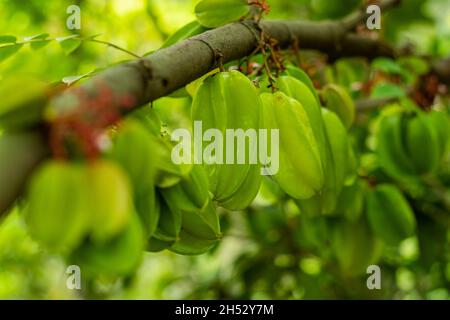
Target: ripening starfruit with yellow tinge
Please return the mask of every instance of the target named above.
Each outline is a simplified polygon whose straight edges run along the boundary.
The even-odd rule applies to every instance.
[[[223,139],[222,150],[218,144],[214,154],[215,159],[210,159],[205,166],[208,172],[210,184],[210,190],[215,200],[219,205],[231,210],[241,210],[248,206],[256,196],[261,182],[260,165],[258,161],[249,161],[251,155],[256,155],[258,150],[250,150],[248,141],[245,142],[245,163],[238,163],[237,155],[238,144],[235,138],[234,149],[234,157],[233,161],[227,161],[226,134],[227,129],[241,130],[245,131],[251,129],[258,131],[260,127],[260,115],[261,105],[256,87],[246,76],[237,71],[230,71],[218,73],[204,80],[198,89],[193,100],[191,117],[194,128],[196,123],[201,122],[203,132],[209,129],[217,129],[222,135]],[[201,159],[209,144],[204,143],[202,148],[198,148],[194,154],[195,159]],[[256,143],[253,147],[257,147]]]
[[[355,118],[355,106],[353,101],[351,97],[345,88],[341,86],[334,84],[327,84],[321,92],[321,98],[323,102],[325,107],[330,110],[337,114],[345,126],[348,131],[351,127]]]
[[[286,69],[283,74],[294,78],[298,80],[308,87],[314,96],[318,105],[320,102],[319,97],[313,82],[305,71],[293,65],[287,64]]]
[[[132,187],[128,177],[124,171],[115,162],[104,160],[97,160],[87,165],[86,172],[88,179],[85,188],[87,188],[91,223],[92,225],[90,237],[98,242],[106,242],[111,238],[123,231],[135,211],[133,203]]]
[[[319,104],[318,100],[314,94],[315,91],[312,91],[308,85],[291,76],[282,76],[277,79],[276,85],[279,90],[288,96],[300,102],[308,117],[320,154],[320,161],[321,161],[323,170],[325,170],[327,163],[327,141],[326,134],[321,112],[321,107]]]
[[[316,194],[322,189],[324,182],[324,173],[319,144],[314,134],[309,116],[302,104],[298,101],[289,97],[284,93],[280,91],[273,94],[267,93],[260,94],[263,107],[263,127],[268,130],[279,129],[279,170],[273,176],[274,180],[279,184],[282,190],[295,199],[306,199],[310,198]],[[271,142],[267,144],[271,147]],[[269,154],[273,154],[272,149]]]
[[[25,217],[31,233],[41,242],[52,249],[69,251],[77,246],[86,237],[91,238],[94,242],[105,243],[124,230],[134,210],[131,186],[128,178],[121,168],[113,162],[105,160],[96,160],[88,164],[83,164],[50,160],[36,173],[31,182],[29,189],[29,205]]]
[[[306,74],[300,72],[301,70],[293,69],[292,75],[297,75],[298,79],[291,76],[282,76],[278,79],[276,84],[278,89],[301,103],[308,115],[316,140],[317,140],[321,158],[322,166],[326,178],[324,189],[309,199],[301,200],[297,201],[302,210],[311,215],[316,215],[322,213],[330,213],[334,210],[336,199],[344,182],[343,177],[346,175],[353,175],[356,167],[351,165],[352,153],[352,148],[348,143],[347,135],[336,117],[333,115],[322,110],[315,95],[311,88],[313,88],[312,84]],[[348,100],[349,96],[342,92],[341,87],[336,90],[344,96],[343,100]],[[348,146],[348,156],[344,154],[344,144]],[[344,173],[344,166],[347,167],[348,172]],[[326,128],[324,120],[328,121]]]
[[[53,250],[62,251],[69,251],[78,246],[89,231],[91,226],[90,219],[89,204],[86,191],[87,186],[83,166],[66,162],[52,160],[45,163],[33,176],[28,189],[28,205],[25,211],[25,220],[31,235],[41,243]]]
[[[326,109],[322,109],[322,115],[325,127],[327,148],[327,159],[325,171],[325,178],[323,189],[312,197],[308,199],[295,201],[302,212],[310,216],[314,216],[322,214],[332,214],[335,210],[337,204],[337,200],[340,193],[349,174],[349,169],[350,159],[348,135],[347,131],[341,121],[336,114]]]

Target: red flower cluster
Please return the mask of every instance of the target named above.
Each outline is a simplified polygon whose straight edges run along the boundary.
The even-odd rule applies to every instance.
[[[66,159],[74,154],[80,154],[85,157],[90,159],[98,157],[102,151],[101,138],[104,134],[106,128],[118,122],[122,117],[124,110],[133,108],[136,104],[135,98],[129,94],[123,95],[119,95],[103,82],[96,80],[92,90],[84,87],[72,88],[65,96],[72,98],[74,95],[76,99],[76,105],[69,110],[60,114],[51,124],[50,133],[51,146],[54,157]]]

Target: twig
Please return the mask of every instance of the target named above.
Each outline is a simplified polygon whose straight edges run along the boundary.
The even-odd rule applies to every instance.
[[[121,51],[133,56],[133,57],[138,58],[142,58],[142,57],[130,51],[112,43],[105,41],[99,40],[89,37],[84,38],[80,37],[74,37],[70,39],[82,41],[89,41],[98,43],[103,44]],[[1,46],[1,48],[10,46],[21,45],[44,42],[54,41],[58,41],[58,38],[43,38],[41,39],[34,39],[27,41],[18,42],[14,42]]]
[[[141,59],[142,57],[130,51],[112,43],[105,41],[94,39],[89,39],[88,41],[94,42],[106,45],[110,47],[114,48],[118,50],[126,53],[133,56],[133,57]]]

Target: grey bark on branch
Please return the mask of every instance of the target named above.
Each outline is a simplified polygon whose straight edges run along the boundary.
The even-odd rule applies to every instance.
[[[146,57],[111,68],[99,74],[79,87],[84,88],[89,92],[95,93],[98,88],[92,84],[99,83],[125,95],[131,95],[135,101],[134,107],[140,106],[167,95],[200,77],[218,66],[219,60],[224,63],[243,58],[251,54],[259,44],[260,27],[266,35],[277,40],[279,46],[284,49],[297,42],[302,50],[317,50],[333,56],[361,56],[371,58],[382,56],[395,57],[396,51],[385,43],[354,34],[344,34],[342,25],[338,22],[319,23],[295,21],[264,21],[259,26],[251,21],[244,21],[224,26],[180,42],[170,47],[159,50]],[[71,89],[69,89],[54,99],[53,103],[56,109],[62,108],[67,112],[67,97],[73,97]],[[77,102],[72,100],[72,107],[77,108]]]

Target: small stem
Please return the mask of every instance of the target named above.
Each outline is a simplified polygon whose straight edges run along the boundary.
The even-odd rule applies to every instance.
[[[215,51],[215,59],[217,62],[220,72],[224,72],[226,71],[224,66],[223,63],[223,54],[221,52],[217,51]]]
[[[231,237],[244,240],[251,240],[255,241],[257,240],[253,237],[249,235],[248,235],[233,233],[230,232],[225,234],[224,237]]]
[[[268,47],[272,58],[277,68],[277,72],[284,69],[284,68],[281,61],[278,58],[274,49],[270,44]]]
[[[126,53],[135,57],[136,58],[142,58],[142,57],[134,53],[116,45],[112,43],[105,41],[94,39],[89,39],[88,41],[94,42],[102,44],[104,44],[111,47]]]
[[[275,80],[273,76],[268,62],[268,58],[266,52],[266,46],[269,47],[269,58],[272,53],[270,45],[266,42],[265,35],[263,30],[261,30],[260,39],[260,43],[258,47],[260,50],[263,60],[263,67],[267,74],[270,85],[272,89],[272,92],[275,92],[276,88],[274,79]]]
[[[109,42],[95,39],[84,39],[79,37],[75,37],[72,39],[76,40],[85,41],[89,41],[98,43],[106,45],[131,55],[136,58],[142,58],[142,57],[138,55],[119,46]],[[0,47],[5,47],[17,45],[22,45],[31,43],[35,43],[51,41],[57,41],[57,39],[55,38],[45,38],[43,39],[35,39],[27,41],[13,43],[2,46]]]

